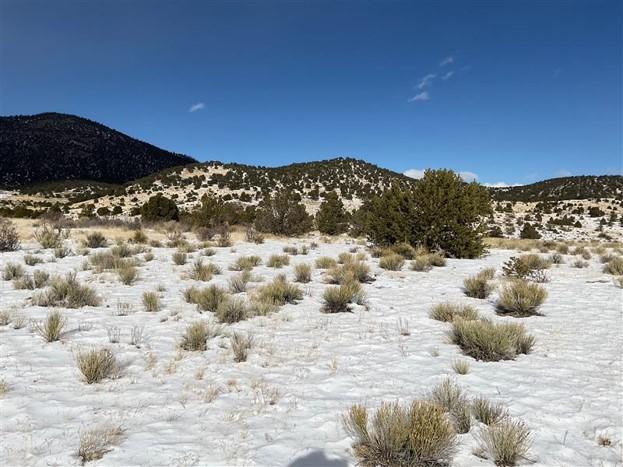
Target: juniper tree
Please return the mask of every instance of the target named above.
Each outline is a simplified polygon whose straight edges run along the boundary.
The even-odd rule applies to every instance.
[[[322,233],[332,235],[343,233],[348,229],[348,216],[344,208],[343,202],[333,190],[325,195],[325,199],[321,204],[318,212],[316,216],[316,222],[318,230]]]

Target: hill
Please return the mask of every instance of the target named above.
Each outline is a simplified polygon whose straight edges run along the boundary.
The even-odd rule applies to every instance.
[[[192,158],[164,150],[150,144],[138,140],[91,120],[71,115],[56,113],[45,113],[29,116],[0,117],[0,186],[11,187],[65,180],[87,180],[110,183],[124,183],[170,167],[197,162]]]
[[[585,199],[608,198],[623,199],[623,176],[605,175],[603,176],[575,176],[550,179],[527,185],[492,189],[492,197],[499,201],[520,201],[524,202],[557,201],[576,199]]]

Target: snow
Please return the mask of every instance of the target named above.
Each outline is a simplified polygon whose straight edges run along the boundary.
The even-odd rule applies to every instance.
[[[365,286],[369,307],[355,306],[352,313],[329,315],[320,312],[324,272],[314,269],[312,283],[302,285],[306,297],[297,305],[286,305],[276,313],[225,326],[225,330],[252,333],[256,341],[247,362],[234,363],[227,337],[211,339],[206,352],[181,352],[177,344],[188,323],[211,316],[184,302],[181,291],[191,285],[204,285],[184,277],[199,252],[189,254],[188,264],[176,267],[171,260],[172,248],[154,248],[155,260],[142,264],[138,282],[131,286],[121,285],[113,274],[82,271],[83,256],[71,256],[31,267],[59,274],[78,269],[78,280],[92,284],[104,299],[102,306],[61,310],[69,321],[68,331],[59,342],[47,343],[27,327],[0,326],[0,376],[10,387],[0,399],[0,465],[80,465],[77,453],[80,432],[107,424],[122,426],[122,440],[93,465],[130,466],[149,465],[340,466],[356,465],[348,450],[352,441],[341,427],[340,416],[352,403],[363,403],[373,409],[382,401],[420,398],[445,376],[452,376],[471,398],[481,395],[508,407],[512,416],[522,418],[532,431],[533,443],[526,466],[609,466],[622,465],[622,292],[602,270],[596,257],[586,269],[571,268],[573,257],[549,270],[548,298],[541,309],[543,315],[527,318],[498,317],[494,311],[495,292],[488,300],[469,299],[462,294],[462,279],[490,265],[498,269],[498,283],[502,263],[517,252],[499,249],[478,260],[449,260],[447,266],[427,272],[381,270],[376,259],[367,259],[377,279]],[[450,325],[429,319],[430,306],[448,300],[473,304],[483,316],[499,321],[521,321],[537,340],[532,352],[513,361],[481,362],[462,355],[445,337]],[[75,351],[96,346],[111,347],[123,365],[120,377],[91,385],[82,382],[74,363]],[[209,282],[224,285],[233,273],[226,268],[240,255],[257,254],[266,262],[270,254],[281,253],[285,242],[269,241],[261,245],[239,242],[231,248],[217,248],[217,255],[207,258],[224,269]],[[50,310],[28,304],[32,291],[14,289],[9,281],[0,281],[0,310],[15,310],[28,320],[44,318]],[[266,280],[285,272],[291,280],[293,265],[350,250],[355,243],[340,241],[291,258],[290,266],[278,270],[259,265],[253,272]],[[470,433],[459,435],[460,447],[454,459],[454,466],[493,465],[492,461],[474,456],[479,426],[475,421]],[[156,313],[142,312],[141,295],[164,285],[162,310]],[[0,268],[36,250],[35,245],[26,245],[21,251],[0,254]],[[145,340],[139,349],[128,342],[133,326],[143,327]],[[471,372],[456,376],[451,365],[458,358],[470,361]],[[121,344],[108,343],[107,327],[121,328]],[[117,303],[130,303],[134,311],[127,316],[117,316]],[[399,320],[408,320],[411,335],[401,336],[397,327]],[[600,447],[598,436],[607,436],[613,444]],[[289,244],[310,243],[299,238]],[[52,260],[50,250],[40,255]]]

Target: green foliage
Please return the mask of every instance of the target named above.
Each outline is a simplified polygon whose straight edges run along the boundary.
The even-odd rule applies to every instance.
[[[310,231],[312,227],[312,218],[306,211],[304,206],[300,201],[300,196],[289,192],[283,192],[273,196],[267,195],[259,205],[256,212],[255,227],[262,232],[268,232],[280,235],[299,235]]]
[[[538,231],[533,225],[529,223],[525,223],[520,233],[520,238],[525,239],[539,239],[542,237],[541,236]]]
[[[13,223],[7,219],[0,218],[0,252],[7,251],[14,251],[18,249],[20,245],[19,238],[17,232]]]
[[[316,222],[318,230],[322,233],[330,235],[340,234],[346,232],[348,228],[348,216],[344,208],[342,201],[334,191],[332,191],[325,194],[325,199],[321,204],[318,212],[316,216]]]
[[[141,207],[141,215],[143,220],[150,221],[162,221],[179,220],[179,211],[175,202],[161,194],[157,194],[157,195],[150,197],[148,201]]]

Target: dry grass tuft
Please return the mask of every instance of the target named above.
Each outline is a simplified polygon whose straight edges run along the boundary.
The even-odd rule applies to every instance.
[[[120,281],[126,285],[131,285],[135,283],[139,276],[137,268],[131,263],[126,262],[119,267],[116,271]]]
[[[240,273],[231,277],[229,280],[229,290],[234,294],[246,292],[248,283],[251,281],[251,274],[249,270],[245,270]]]
[[[494,286],[489,283],[495,273],[494,269],[486,269],[473,276],[466,278],[463,283],[465,296],[481,299],[486,299],[494,289]]]
[[[182,337],[180,344],[180,348],[190,351],[203,351],[207,349],[207,341],[212,338],[221,334],[221,327],[205,321],[197,321],[188,325]]]
[[[37,322],[33,322],[32,326],[34,331],[46,340],[46,342],[51,342],[58,341],[66,325],[67,321],[59,311],[53,311],[46,316],[45,320]]]
[[[263,302],[273,303],[280,306],[288,303],[295,304],[303,298],[303,292],[297,285],[289,283],[284,275],[278,275],[272,282],[263,286],[258,289],[259,300]]]
[[[230,270],[239,271],[250,270],[257,266],[261,265],[261,258],[258,256],[252,255],[250,256],[243,256],[238,258],[229,268]]]
[[[290,260],[289,255],[286,254],[282,255],[272,255],[270,256],[268,261],[267,262],[267,266],[273,268],[281,268],[285,266],[289,265]]]
[[[69,308],[79,308],[85,306],[97,306],[101,303],[101,299],[96,293],[94,289],[86,285],[81,284],[77,281],[75,273],[70,273],[64,278],[60,277],[56,277],[50,280],[50,286],[46,290],[34,295],[32,301],[34,305],[47,307],[54,306],[63,306]]]
[[[252,348],[253,344],[253,336],[250,334],[243,334],[234,332],[230,337],[230,343],[232,350],[234,354],[234,361],[238,363],[246,361],[248,357],[248,351]]]
[[[604,265],[603,272],[608,274],[615,275],[623,275],[623,257],[617,257],[612,258]]]
[[[530,431],[522,421],[515,421],[507,419],[488,426],[481,431],[480,436],[480,448],[482,453],[493,460],[497,466],[515,466],[519,460],[525,459],[531,444],[531,438]]]
[[[100,232],[96,232],[88,233],[83,243],[85,247],[92,248],[102,248],[107,246],[107,240],[105,236]]]
[[[229,323],[229,324],[241,321],[247,319],[249,315],[248,307],[244,299],[236,297],[231,298],[229,296],[220,303],[216,311],[216,318],[222,323]]]
[[[310,265],[305,263],[300,263],[294,266],[295,281],[301,283],[309,283],[311,280],[311,275],[312,269]]]
[[[172,258],[174,264],[178,265],[182,265],[186,264],[187,260],[187,253],[186,253],[182,251],[177,251],[173,253]]]
[[[104,349],[96,349],[84,351],[79,351],[76,355],[76,364],[83,376],[87,384],[97,383],[106,378],[112,377],[116,375],[119,369],[115,356],[110,350]]]
[[[337,264],[336,260],[330,257],[326,256],[323,256],[316,259],[315,264],[316,268],[321,269],[329,269],[335,267]]]
[[[451,378],[446,378],[432,389],[429,397],[432,402],[440,406],[449,414],[455,428],[458,433],[468,433],[471,427],[471,416],[469,403],[467,398],[463,393],[462,389]]]
[[[520,280],[514,280],[503,288],[500,292],[496,305],[498,312],[503,313],[509,313],[518,316],[523,316],[538,315],[537,310],[547,297],[547,291],[540,285]]]
[[[216,264],[210,263],[205,264],[201,258],[198,258],[193,264],[192,270],[190,276],[194,280],[207,282],[212,279],[213,275],[217,275],[221,273],[220,269]]]
[[[399,254],[394,253],[394,254],[387,255],[380,258],[379,263],[380,268],[392,271],[396,271],[400,270],[403,266],[405,261],[403,257]]]
[[[465,320],[475,320],[479,318],[477,310],[473,307],[469,305],[455,304],[449,302],[445,302],[433,306],[428,316],[436,321],[451,322],[458,318]]]
[[[156,312],[160,310],[161,306],[160,298],[158,292],[144,292],[142,296],[142,301],[144,308],[146,312]]]
[[[78,452],[78,456],[81,460],[83,464],[101,459],[119,440],[124,431],[118,426],[104,426],[84,431],[80,433],[80,442]]]
[[[20,264],[8,262],[4,267],[2,276],[3,280],[8,281],[18,279],[20,279],[25,273],[24,267]]]
[[[497,404],[493,404],[484,397],[480,397],[473,400],[471,404],[471,410],[476,420],[487,425],[491,425],[499,422],[504,419],[508,418],[508,412],[504,406]]]
[[[418,467],[430,467],[446,465],[451,462],[457,443],[455,432],[440,406],[428,401],[415,401],[406,407],[397,402],[383,403],[370,418],[365,407],[358,405],[353,405],[343,417],[343,423],[346,430],[354,440],[352,451],[359,465],[370,467],[374,466],[389,467],[401,466]]]

